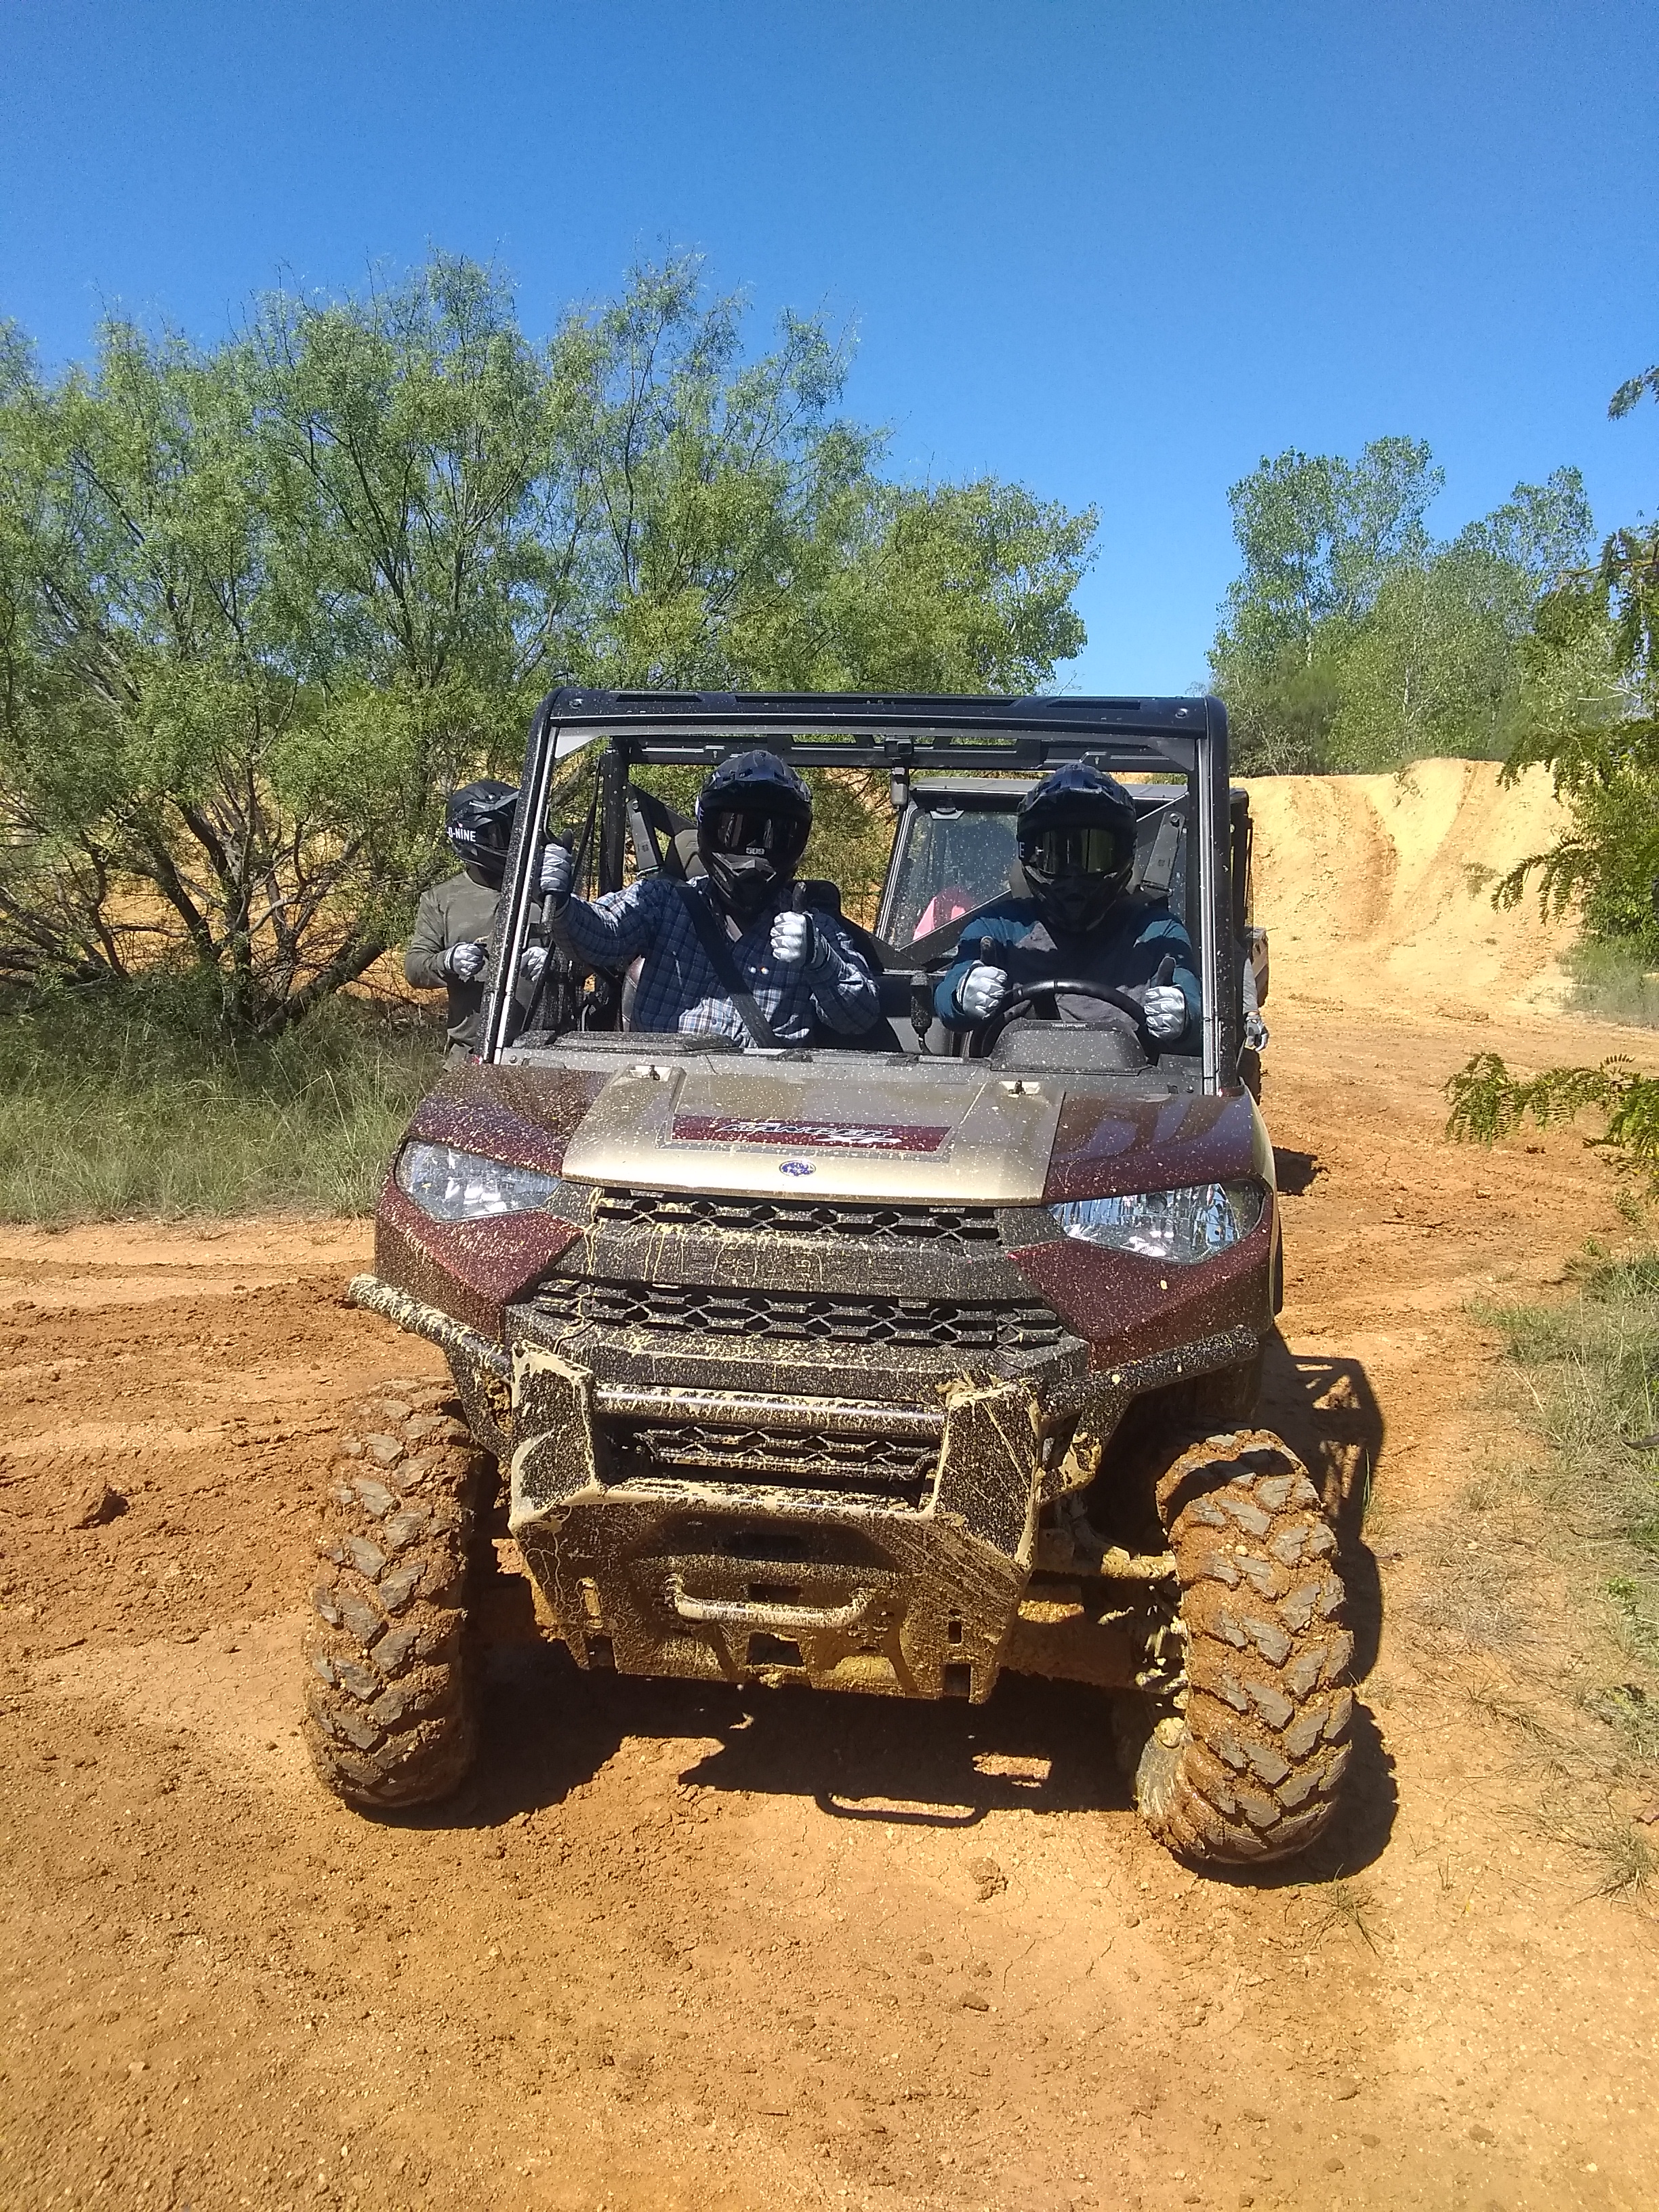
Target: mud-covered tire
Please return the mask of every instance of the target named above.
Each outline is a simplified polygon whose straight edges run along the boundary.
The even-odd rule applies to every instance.
[[[494,1464],[474,1443],[451,1391],[443,1384],[394,1382],[357,1406],[340,1431],[328,1482],[306,1639],[307,1742],[319,1777],[332,1791],[356,1805],[384,1810],[437,1801],[454,1790],[471,1765],[476,1742],[476,1653],[468,1620],[467,1597],[477,1519]]]
[[[1346,1681],[1353,1642],[1341,1619],[1344,1595],[1334,1534],[1305,1468],[1275,1436],[1253,1430],[1211,1438],[1186,1450],[1158,1484],[1158,1502],[1180,1579],[1188,1689],[1184,1714],[1164,1717],[1145,1743],[1135,1777],[1137,1804],[1152,1831],[1181,1857],[1200,1863],[1265,1863],[1304,1851],[1330,1822],[1348,1756],[1352,1694]]]

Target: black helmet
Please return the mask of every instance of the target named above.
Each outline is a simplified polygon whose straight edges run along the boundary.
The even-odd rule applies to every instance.
[[[475,781],[455,791],[446,804],[446,833],[449,844],[465,865],[476,868],[489,882],[498,886],[502,880],[514,809],[520,794],[514,786],[489,778]]]
[[[769,751],[759,750],[730,757],[709,776],[696,801],[697,848],[721,903],[738,916],[755,915],[793,878],[811,831],[812,798],[803,779],[785,762]]]
[[[1045,921],[1067,936],[1083,935],[1098,927],[1128,883],[1133,866],[1137,819],[1131,795],[1118,781],[1088,763],[1065,763],[1042,780],[1021,803],[1016,820],[1020,866]]]

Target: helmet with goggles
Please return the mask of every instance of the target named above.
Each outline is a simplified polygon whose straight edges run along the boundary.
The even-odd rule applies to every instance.
[[[501,884],[519,791],[514,786],[493,779],[478,779],[455,791],[446,804],[446,838],[465,866],[476,871],[487,883],[498,886]]]
[[[799,774],[773,752],[759,750],[731,757],[717,769],[702,788],[696,804],[697,849],[722,905],[739,917],[758,914],[793,876],[807,842],[813,819],[811,791]]]
[[[1100,927],[1130,880],[1133,867],[1137,825],[1133,801],[1123,786],[1090,763],[1071,763],[1054,770],[1032,788],[1018,810],[1016,830],[1021,869],[1044,921],[1066,936],[1081,936]]]

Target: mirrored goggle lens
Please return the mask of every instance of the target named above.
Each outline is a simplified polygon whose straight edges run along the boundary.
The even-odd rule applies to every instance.
[[[714,848],[726,854],[757,853],[771,858],[799,850],[799,826],[791,818],[738,810],[726,810],[715,814],[711,827]]]
[[[1083,827],[1043,832],[1023,849],[1024,862],[1049,879],[1073,874],[1109,875],[1122,866],[1131,856],[1126,840],[1105,827]]]

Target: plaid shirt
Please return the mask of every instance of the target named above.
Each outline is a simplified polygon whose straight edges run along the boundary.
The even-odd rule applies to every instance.
[[[748,1044],[751,1040],[696,935],[686,901],[702,898],[727,942],[733,963],[781,1043],[806,1046],[813,1041],[816,1020],[845,1035],[869,1029],[878,1014],[878,993],[869,968],[837,920],[821,908],[811,908],[818,949],[812,962],[787,968],[772,958],[771,925],[793,893],[788,886],[735,939],[702,878],[686,884],[652,876],[590,903],[571,898],[550,915],[554,940],[583,966],[618,971],[644,955],[629,1026],[635,1031],[716,1034]]]

